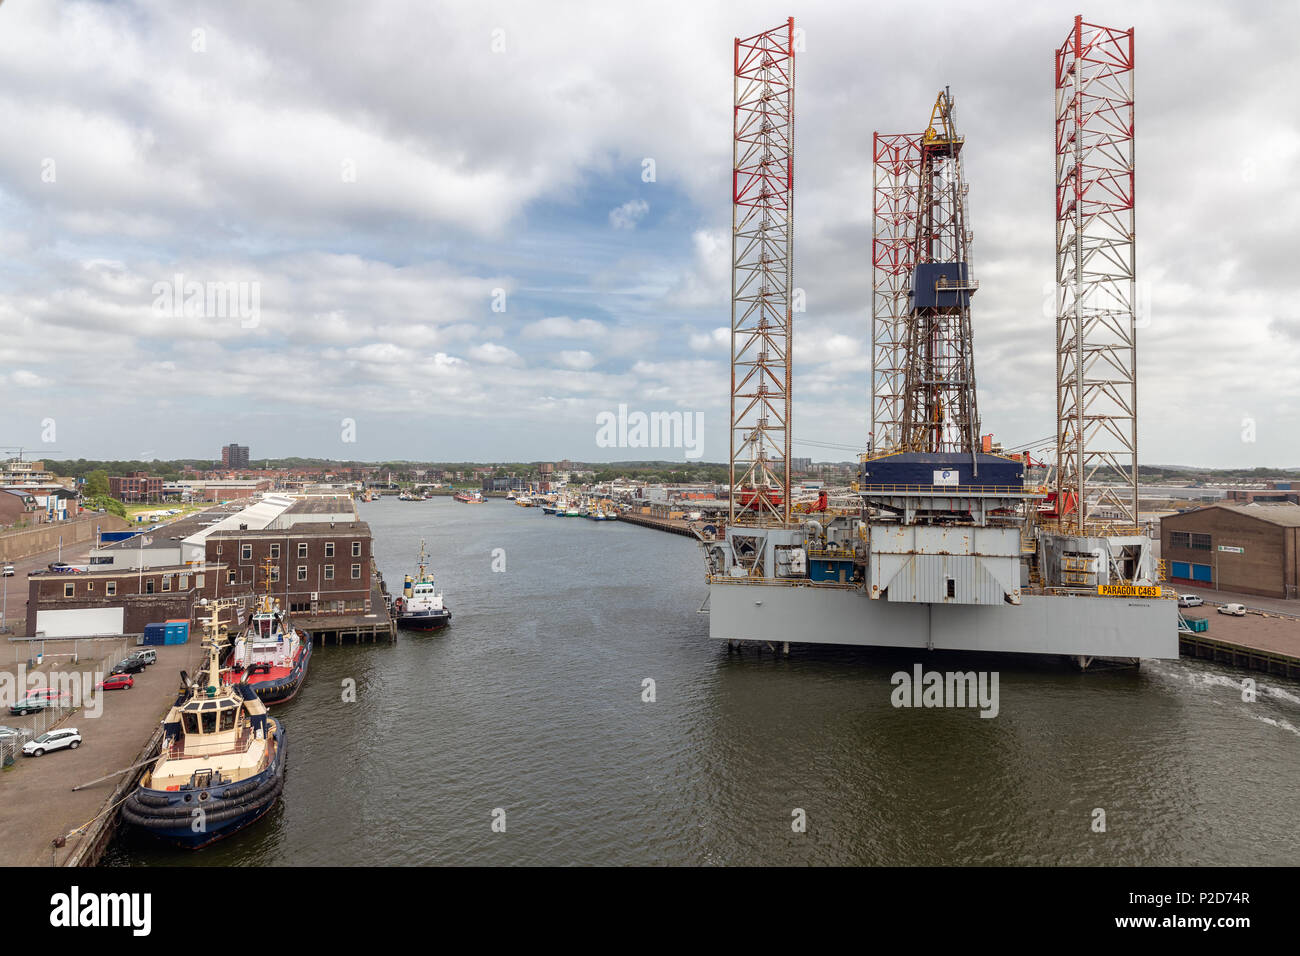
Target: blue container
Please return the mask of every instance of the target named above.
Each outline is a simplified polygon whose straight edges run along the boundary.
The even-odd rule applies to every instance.
[[[189,630],[189,622],[186,620],[172,620],[165,623],[165,634],[164,643],[168,645],[179,644],[184,644],[188,642]]]
[[[166,625],[163,623],[150,623],[145,626],[144,632],[143,643],[150,646],[160,646],[166,643]]]

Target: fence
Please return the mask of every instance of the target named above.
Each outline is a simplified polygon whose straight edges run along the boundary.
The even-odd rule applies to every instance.
[[[135,648],[136,635],[108,637],[52,639],[9,638],[14,651],[13,663],[0,668],[7,672],[3,686],[13,692],[0,694],[0,721],[28,736],[16,745],[20,754],[22,743],[54,728],[82,710],[81,691],[86,690],[98,696],[101,692],[94,689],[96,684],[107,676],[113,667]],[[40,709],[23,714],[12,714],[9,708],[27,698],[29,690],[49,688],[60,693]],[[36,664],[36,655],[41,655],[41,662]]]

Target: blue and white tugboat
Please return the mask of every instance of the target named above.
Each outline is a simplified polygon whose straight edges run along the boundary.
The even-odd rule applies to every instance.
[[[196,849],[225,838],[263,817],[274,805],[283,791],[286,762],[285,742],[282,724],[269,716],[265,704],[248,684],[231,684],[222,678],[219,655],[227,643],[225,626],[219,620],[221,611],[236,602],[218,601],[205,605],[212,615],[205,619],[207,666],[195,682],[182,675],[186,687],[164,719],[164,736],[160,754],[122,806],[122,818],[129,824],[181,848]]]
[[[393,608],[397,627],[414,630],[435,630],[446,626],[451,621],[451,613],[444,603],[443,596],[436,588],[433,576],[426,573],[426,554],[423,538],[420,547],[418,576],[414,579],[409,575],[405,576],[402,595],[394,603]]]

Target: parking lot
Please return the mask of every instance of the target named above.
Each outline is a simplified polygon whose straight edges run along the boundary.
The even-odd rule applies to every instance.
[[[64,848],[53,850],[51,841],[97,819],[121,778],[116,776],[74,793],[71,788],[130,766],[175,698],[182,668],[192,673],[202,654],[197,640],[188,644],[157,647],[158,661],[135,676],[135,685],[131,689],[102,692],[100,716],[91,718],[83,707],[62,713],[56,726],[47,714],[47,726],[76,727],[84,739],[79,749],[54,751],[39,758],[21,757],[0,773],[0,866],[63,864],[83,838],[71,835]],[[10,715],[6,704],[0,722],[12,726],[40,718],[40,714],[23,718]],[[109,666],[122,656],[114,646]],[[4,669],[13,672],[16,664],[9,662]]]

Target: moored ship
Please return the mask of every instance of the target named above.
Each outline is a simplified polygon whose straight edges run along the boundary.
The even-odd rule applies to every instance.
[[[247,683],[230,684],[223,679],[219,661],[222,648],[227,647],[225,625],[220,622],[221,611],[236,604],[232,601],[218,601],[206,606],[212,614],[205,621],[208,663],[196,682],[185,680],[184,690],[164,719],[164,735],[160,755],[146,771],[138,787],[124,801],[121,812],[126,823],[182,848],[196,849],[225,838],[261,818],[273,807],[283,791],[286,763],[286,749],[282,724],[268,715],[267,708]]]
[[[454,496],[454,500],[463,503],[482,503],[484,499],[480,491],[459,491]]]
[[[394,616],[399,627],[414,630],[435,630],[446,626],[451,621],[451,612],[446,606],[442,595],[436,588],[433,576],[426,573],[426,558],[425,545],[422,538],[419,557],[418,574],[414,579],[409,574],[405,577],[402,596],[393,603]]]
[[[270,595],[270,573],[267,569],[267,590],[247,626],[236,639],[227,666],[233,681],[241,681],[251,687],[260,699],[268,705],[286,702],[296,694],[305,678],[313,647],[311,636],[307,632],[293,626],[278,604]]]

